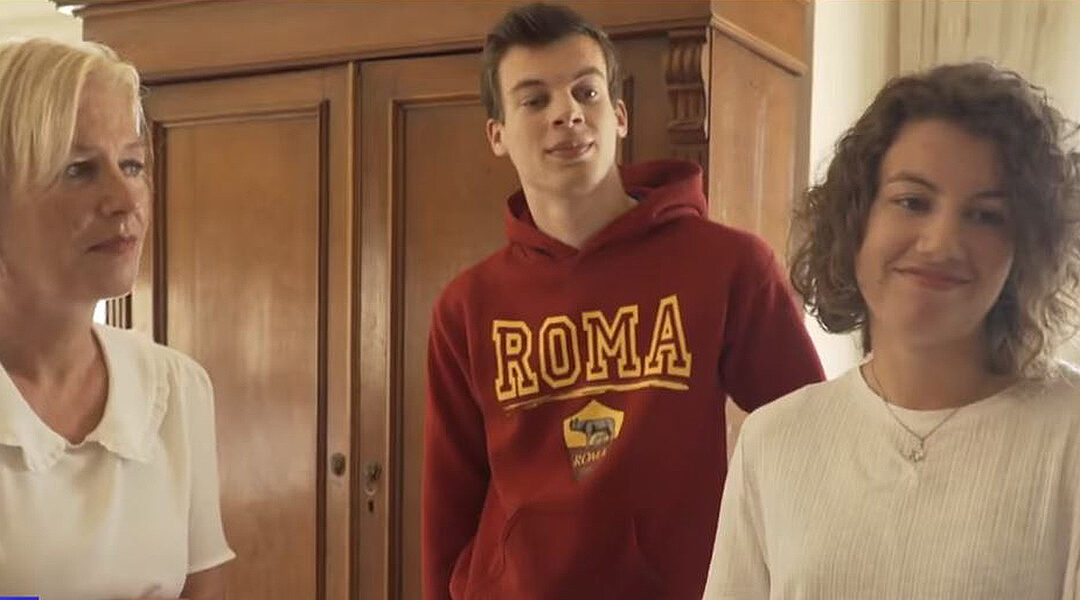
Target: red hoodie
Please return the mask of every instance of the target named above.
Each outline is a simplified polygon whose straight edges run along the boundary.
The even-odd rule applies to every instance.
[[[682,161],[657,161],[623,169],[623,185],[639,204],[607,225],[578,251],[536,229],[521,191],[508,199],[507,246],[450,282],[435,307],[430,338],[422,526],[424,589],[426,599],[701,598],[710,559],[726,463],[724,398],[727,394],[748,411],[824,376],[816,355],[773,254],[759,238],[707,220],[699,167]]]

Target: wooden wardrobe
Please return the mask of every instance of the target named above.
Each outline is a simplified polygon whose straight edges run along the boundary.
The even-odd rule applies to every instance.
[[[232,599],[419,599],[419,514],[426,338],[432,301],[451,276],[503,244],[504,199],[517,185],[510,162],[493,157],[484,136],[484,115],[478,97],[479,50],[485,33],[514,1],[78,0],[86,38],[110,45],[139,68],[146,84],[145,105],[155,143],[155,222],[134,295],[112,303],[109,317],[194,356],[207,368],[215,385],[222,499],[226,533],[239,557],[230,569]],[[804,0],[566,1],[613,36],[623,61],[631,132],[619,151],[624,162],[674,156],[696,160],[707,169],[711,217],[763,234],[782,257],[793,195],[805,183],[811,6]]]

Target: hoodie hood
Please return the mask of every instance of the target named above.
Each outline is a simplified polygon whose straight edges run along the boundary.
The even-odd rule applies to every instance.
[[[530,212],[522,190],[515,192],[507,201],[506,231],[509,242],[515,252],[534,257],[546,257],[557,260],[585,256],[598,249],[619,241],[640,236],[670,221],[689,216],[703,218],[707,213],[707,202],[703,192],[701,168],[695,163],[678,160],[659,160],[620,167],[620,176],[625,191],[637,200],[637,205],[621,215],[600,230],[578,250],[552,237],[538,229]]]

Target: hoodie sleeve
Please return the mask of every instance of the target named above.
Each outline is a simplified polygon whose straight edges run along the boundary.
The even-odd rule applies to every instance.
[[[422,548],[423,598],[437,600],[450,598],[450,580],[455,562],[475,535],[489,480],[483,417],[469,386],[465,364],[465,335],[452,333],[461,326],[449,316],[441,300],[434,313],[429,341],[428,364],[428,393],[426,409],[424,458],[422,481]]]
[[[818,357],[803,321],[803,315],[771,250],[761,239],[752,236],[745,261],[733,279],[725,329],[720,369],[725,387],[737,405],[747,412],[808,384],[823,381],[824,374]]]

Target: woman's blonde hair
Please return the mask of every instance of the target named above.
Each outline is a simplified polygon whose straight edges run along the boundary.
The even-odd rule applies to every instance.
[[[71,44],[45,38],[32,38],[25,40],[0,43],[0,199],[15,193],[47,186],[60,174],[71,149],[82,89],[89,75],[105,78],[109,83],[129,92],[142,136],[147,134],[139,97],[140,83],[138,73],[132,65],[121,60],[114,51],[103,45],[90,42]]]

